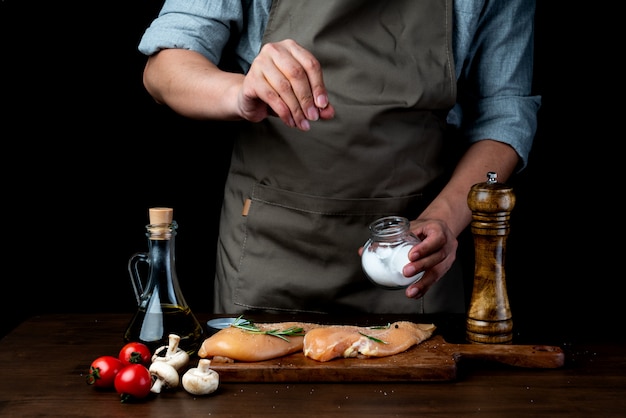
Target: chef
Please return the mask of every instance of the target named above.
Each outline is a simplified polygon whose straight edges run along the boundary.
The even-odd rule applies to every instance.
[[[218,313],[243,313],[251,310],[328,313],[357,311],[388,313],[465,312],[465,292],[456,254],[459,235],[472,219],[466,199],[471,185],[484,181],[486,171],[496,171],[501,182],[525,166],[535,130],[539,98],[530,94],[532,75],[532,27],[534,0],[486,1],[419,0],[314,2],[293,0],[209,1],[166,0],[160,13],[143,35],[138,49],[149,57],[144,73],[144,85],[154,98],[180,114],[197,119],[239,120],[221,211],[215,277],[214,310]],[[424,270],[422,279],[402,290],[383,290],[368,281],[361,268],[359,250],[369,237],[368,224],[386,214],[411,218],[411,230],[422,240],[410,252],[403,273],[408,277]],[[230,131],[222,140],[231,140]],[[462,151],[460,158],[452,150]]]

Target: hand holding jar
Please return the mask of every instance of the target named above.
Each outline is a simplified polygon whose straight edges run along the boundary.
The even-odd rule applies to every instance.
[[[381,287],[389,289],[398,289],[406,287],[420,280],[424,273],[420,272],[410,277],[405,277],[402,272],[404,266],[410,262],[408,255],[411,248],[421,241],[410,230],[410,224],[407,218],[395,216],[389,216],[378,219],[370,224],[370,237],[364,246],[361,260],[363,269],[370,280]]]

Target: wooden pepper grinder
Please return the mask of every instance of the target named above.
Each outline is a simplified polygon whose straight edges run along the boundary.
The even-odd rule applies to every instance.
[[[475,255],[475,265],[473,289],[466,321],[466,338],[470,343],[511,343],[513,323],[506,286],[505,269],[506,239],[508,235],[510,214],[515,204],[515,196],[511,188],[497,181],[497,173],[488,171],[486,182],[473,185],[468,196],[468,204],[472,212],[471,231],[474,239]]]

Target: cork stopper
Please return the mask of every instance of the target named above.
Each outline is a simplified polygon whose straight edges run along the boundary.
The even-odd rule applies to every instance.
[[[149,222],[151,225],[166,224],[171,224],[173,220],[173,208],[159,207],[149,208]]]
[[[158,207],[149,209],[149,225],[146,226],[151,240],[169,240],[175,233],[177,226],[173,218],[173,208]]]

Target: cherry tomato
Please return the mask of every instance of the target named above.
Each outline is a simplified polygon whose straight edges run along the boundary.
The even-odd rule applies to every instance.
[[[131,364],[122,368],[115,377],[114,384],[116,390],[120,395],[122,403],[132,399],[141,399],[146,397],[150,392],[152,381],[148,368],[141,364]]]
[[[130,342],[123,346],[119,353],[118,357],[121,362],[125,365],[134,364],[141,364],[145,366],[149,366],[151,362],[151,353],[149,348],[145,344],[138,342]]]
[[[89,384],[99,388],[113,388],[115,378],[118,373],[125,365],[116,357],[107,355],[96,358],[93,362],[92,361],[86,381]]]

